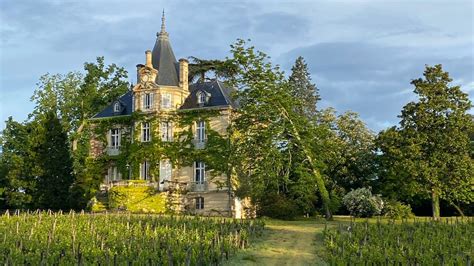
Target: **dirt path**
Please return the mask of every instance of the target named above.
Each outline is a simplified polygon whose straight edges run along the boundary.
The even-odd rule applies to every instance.
[[[324,224],[313,221],[276,221],[272,220],[267,223],[266,227],[267,229],[264,235],[249,249],[238,253],[229,261],[224,265],[290,265],[294,266],[301,265],[326,265],[322,259],[315,254],[322,253],[324,247],[321,237],[317,237],[317,232],[322,232],[324,228]]]

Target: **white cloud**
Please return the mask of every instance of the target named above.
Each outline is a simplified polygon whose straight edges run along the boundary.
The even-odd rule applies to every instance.
[[[303,54],[323,97],[322,106],[333,106],[341,111],[352,110],[359,112],[372,128],[379,129],[395,123],[402,106],[413,97],[410,80],[421,76],[425,64],[443,63],[444,67],[464,90],[472,94],[474,90],[473,63],[474,32],[472,24],[474,10],[472,1],[417,1],[409,0],[387,1],[370,0],[320,1],[160,1],[106,1],[102,0],[72,1],[7,0],[0,3],[0,106],[4,107],[0,119],[4,121],[9,114],[22,117],[32,110],[29,100],[39,76],[47,72],[64,72],[82,69],[83,62],[95,60],[95,56],[105,55],[108,62],[114,62],[126,67],[133,79],[136,64],[143,61],[143,51],[152,48],[160,23],[162,8],[166,9],[168,30],[177,57],[186,57],[190,55],[207,58],[222,58],[228,55],[229,45],[239,38],[251,38],[253,45],[266,52],[285,69],[289,69],[297,55]],[[18,96],[2,93],[7,90],[19,92]]]

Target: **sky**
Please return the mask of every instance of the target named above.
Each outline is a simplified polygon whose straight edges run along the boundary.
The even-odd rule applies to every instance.
[[[70,71],[82,71],[84,62],[94,62],[97,56],[104,56],[107,63],[115,63],[128,69],[130,81],[135,81],[136,65],[145,61],[145,50],[152,49],[161,23],[161,12],[165,9],[167,30],[177,58],[196,57],[210,59],[229,57],[229,46],[239,38],[252,40],[251,44],[271,57],[272,62],[279,65],[288,74],[296,58],[301,55],[305,58],[313,80],[321,94],[320,108],[334,107],[338,112],[356,111],[370,128],[375,132],[396,124],[402,107],[410,101],[417,100],[409,81],[422,76],[425,65],[441,64],[453,79],[453,85],[460,85],[474,102],[474,2],[470,0],[385,0],[241,1],[218,0],[210,1],[175,1],[35,0],[0,0],[0,130],[5,127],[4,121],[10,116],[19,121],[25,120],[34,107],[30,100],[40,76],[47,73],[66,73]]]

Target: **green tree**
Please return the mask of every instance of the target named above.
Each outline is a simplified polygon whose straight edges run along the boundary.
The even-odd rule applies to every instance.
[[[17,122],[10,117],[6,121],[6,127],[2,132],[0,139],[0,201],[2,208],[8,208],[21,209],[31,207],[32,199],[32,193],[35,189],[34,178],[32,174],[32,169],[35,163],[31,160],[32,156],[30,149],[30,142],[29,137],[31,129],[30,125]]]
[[[76,105],[79,105],[81,110],[80,115],[80,121],[90,118],[115,100],[119,98],[122,94],[126,93],[130,85],[127,80],[127,71],[123,68],[113,64],[106,66],[104,62],[104,57],[97,57],[96,63],[84,63],[84,69],[86,72],[83,82],[80,87],[76,101]]]
[[[318,121],[319,125],[329,128],[330,132],[324,139],[325,144],[324,161],[326,166],[324,173],[333,187],[336,186],[343,188],[344,192],[363,187],[368,187],[375,178],[376,172],[374,145],[375,135],[364,123],[355,112],[346,112],[337,116],[334,109],[330,108],[321,111],[318,115]]]
[[[315,84],[311,83],[311,77],[309,73],[307,65],[305,62],[303,57],[299,56],[296,60],[294,65],[291,70],[292,72],[289,78],[289,82],[290,94],[295,98],[301,99],[303,103],[296,112],[298,112],[303,115],[305,115],[310,119],[314,118],[317,112],[316,109],[317,102],[321,99],[319,93],[319,91]]]
[[[206,74],[213,73],[216,77],[221,78],[227,79],[234,75],[236,70],[231,63],[227,60],[221,60],[211,59],[213,60],[206,59],[202,59],[192,56],[188,58],[192,61],[189,65],[188,78],[190,84],[196,81],[203,82],[207,79]]]
[[[126,80],[127,76],[127,72],[122,68],[114,64],[106,66],[104,62],[104,57],[98,57],[95,63],[86,62],[84,65],[85,75],[79,72],[70,72],[66,74],[46,74],[41,77],[36,89],[31,99],[36,104],[30,118],[35,119],[36,116],[40,116],[45,114],[52,110],[56,111],[66,132],[70,135],[77,131],[84,120],[89,118],[100,111],[113,101],[117,99],[128,90],[129,84]]]
[[[415,87],[414,92],[418,97],[418,101],[409,103],[403,107],[400,117],[401,121],[399,127],[394,127],[380,133],[377,140],[378,147],[381,153],[380,163],[381,167],[379,174],[381,181],[409,195],[422,195],[431,197],[433,218],[440,218],[439,199],[443,199],[455,205],[460,202],[469,203],[474,201],[474,168],[473,159],[470,155],[469,131],[474,127],[471,116],[467,113],[472,106],[467,94],[461,91],[460,86],[450,86],[451,79],[448,73],[444,72],[440,64],[433,67],[427,66],[424,72],[424,78],[415,79],[411,83]]]
[[[313,151],[317,142],[314,142],[315,130],[307,118],[297,113],[295,107],[302,106],[303,100],[290,95],[289,84],[284,75],[277,67],[273,67],[264,53],[255,51],[253,47],[246,47],[244,40],[240,40],[235,44],[231,46],[233,55],[230,60],[237,70],[235,76],[230,79],[230,84],[238,89],[237,97],[239,101],[240,107],[233,126],[236,131],[235,146],[235,152],[240,184],[248,191],[254,191],[261,198],[268,192],[267,188],[272,186],[277,188],[285,187],[288,182],[289,170],[292,167],[287,164],[286,158],[291,151],[288,147],[290,143],[299,147],[298,153],[305,158],[304,170],[310,173],[322,200],[327,219],[331,219],[332,215],[330,209],[330,198],[320,171],[320,166],[316,155]]]
[[[68,202],[68,197],[70,188],[74,179],[73,177],[72,160],[70,152],[70,146],[67,134],[57,116],[56,112],[52,110],[44,115],[40,122],[40,126],[35,129],[35,142],[32,148],[36,154],[37,176],[35,177],[36,183],[36,189],[34,195],[34,202],[36,207],[43,209],[51,209],[55,210],[64,209],[69,209]]]
[[[31,99],[35,104],[34,111],[30,114],[30,118],[35,119],[53,110],[57,111],[58,115],[61,119],[62,126],[69,133],[76,131],[80,125],[81,107],[78,103],[78,99],[80,99],[79,90],[84,78],[82,74],[78,72],[70,72],[64,75],[62,74],[46,74],[41,76],[33,95]]]

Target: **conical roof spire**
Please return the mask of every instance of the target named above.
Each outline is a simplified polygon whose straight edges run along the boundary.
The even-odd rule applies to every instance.
[[[165,15],[163,10],[161,30],[157,35],[158,37],[156,40],[155,45],[152,52],[152,62],[153,68],[159,71],[158,75],[155,82],[159,85],[179,86],[179,65],[177,61],[173,52],[165,26]]]
[[[164,8],[162,12],[162,17],[161,22],[162,20],[161,27],[161,31],[158,33],[157,34],[158,37],[168,37],[168,33],[166,32],[165,23],[165,13]]]

